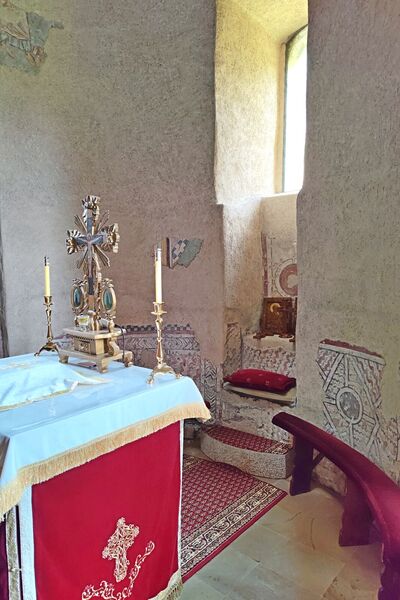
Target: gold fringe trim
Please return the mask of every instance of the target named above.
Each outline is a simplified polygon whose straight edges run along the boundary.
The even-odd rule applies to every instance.
[[[179,599],[181,595],[183,590],[183,585],[181,581],[180,583],[175,585],[170,591],[166,598],[166,600],[177,600]]]
[[[180,598],[183,589],[183,585],[180,570],[176,571],[171,577],[169,582],[167,588],[161,591],[157,596],[148,600],[176,600]]]
[[[204,404],[196,403],[191,403],[180,407],[175,407],[147,420],[140,421],[123,429],[103,437],[99,438],[79,447],[57,455],[47,460],[23,467],[18,473],[16,479],[0,489],[0,521],[4,519],[5,513],[18,503],[26,487],[41,483],[66,471],[84,464],[104,454],[114,451],[122,446],[154,433],[178,421],[191,418],[206,420],[211,418],[208,409]]]

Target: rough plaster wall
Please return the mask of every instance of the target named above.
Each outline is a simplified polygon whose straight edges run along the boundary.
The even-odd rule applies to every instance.
[[[6,327],[5,302],[4,285],[3,262],[3,251],[2,246],[1,225],[2,227],[1,218],[1,211],[0,213],[0,358],[8,354],[8,339]]]
[[[319,342],[325,338],[357,344],[381,355],[386,363],[383,370],[382,403],[376,408],[380,421],[399,415],[399,334],[397,325],[399,318],[400,274],[399,270],[400,240],[398,229],[400,217],[399,191],[400,171],[400,115],[398,109],[400,78],[400,16],[398,2],[394,0],[339,1],[324,3],[323,11],[318,0],[310,0],[309,49],[308,118],[304,186],[298,200],[298,254],[300,271],[297,358],[299,406],[310,419],[321,424],[324,420],[322,411],[323,389],[316,363]],[[400,468],[400,463],[388,457],[388,439],[382,445],[380,458],[376,460],[395,477]]]
[[[243,203],[224,206],[224,239],[226,260],[225,261],[225,294],[226,322],[238,321],[243,329],[256,329],[260,315],[262,296],[262,277],[261,234],[261,222],[260,201],[251,200]]]
[[[296,279],[296,275],[284,276],[287,272],[296,267],[297,253],[296,199],[296,194],[284,194],[264,199],[261,206],[262,222],[262,237],[264,280],[264,296],[297,295],[293,292]]]
[[[79,208],[80,199],[89,192],[100,195],[113,220],[119,221],[121,233],[120,254],[112,257],[112,272],[118,295],[118,320],[127,323],[150,323],[153,296],[152,247],[156,239],[167,236],[204,238],[202,252],[188,269],[180,268],[165,274],[164,294],[168,312],[167,322],[192,323],[206,356],[215,362],[222,361],[223,290],[222,223],[220,207],[215,206],[213,182],[214,104],[213,68],[215,7],[213,0],[165,2],[140,0],[134,3],[97,1],[20,0],[20,6],[64,23],[64,30],[51,32],[46,47],[48,58],[36,77],[0,66],[0,104],[2,112],[2,140],[0,159],[3,166],[0,197],[3,222],[5,280],[7,295],[7,317],[12,353],[34,350],[45,332],[42,316],[42,257],[46,252],[53,259],[52,281],[55,298],[55,329],[70,323],[69,288],[74,271],[74,259],[66,256],[64,247],[65,229],[73,226],[73,215]]]
[[[218,0],[217,9],[216,84],[216,188],[218,202],[226,204],[252,197],[261,197],[275,191],[275,148],[277,141],[277,127],[280,49],[279,44],[271,39],[266,28],[249,13],[244,10],[232,0]]]
[[[241,7],[251,14],[253,18],[259,20],[261,24],[268,27],[268,31],[271,38],[278,42],[286,42],[287,38],[306,24],[308,11],[307,0],[237,0]]]
[[[297,235],[296,214],[296,204],[297,194],[284,194],[266,198],[262,202],[261,206],[262,218],[262,228],[270,237],[280,241],[282,244],[291,245],[296,242]]]
[[[69,308],[69,293],[71,281],[74,276],[74,261],[67,258],[64,244],[66,224],[73,226],[73,214],[78,204],[66,198],[64,204],[56,199],[58,193],[57,178],[51,179],[45,168],[52,169],[50,156],[44,156],[44,147],[40,154],[44,163],[40,166],[32,162],[29,150],[37,144],[41,145],[40,137],[46,137],[44,123],[43,131],[31,137],[36,139],[27,144],[27,148],[19,147],[12,160],[0,160],[6,168],[6,185],[1,192],[1,201],[5,303],[5,312],[10,354],[20,354],[37,350],[46,340],[46,321],[43,303],[44,284],[43,269],[43,257],[48,254],[51,265],[51,278],[53,301],[53,328],[55,333],[63,327],[71,324],[71,312]],[[20,161],[24,163],[24,169],[17,178],[16,174],[20,171]],[[49,154],[52,145],[49,141]]]
[[[256,330],[259,322],[263,292],[263,265],[265,270],[265,275],[270,281],[271,286],[273,276],[279,277],[279,268],[294,257],[296,241],[296,195],[291,194],[266,198],[261,201],[251,200],[224,206],[224,242],[226,259],[225,264],[225,322],[238,322],[244,330]],[[268,256],[262,257],[261,233],[268,236]]]
[[[142,1],[135,17],[139,21],[133,44],[135,66],[125,65],[126,76],[120,85],[133,104],[134,119],[132,123],[132,108],[120,118],[119,131],[126,139],[128,153],[120,158],[118,178],[125,180],[124,190],[120,193],[117,214],[129,251],[118,256],[119,319],[125,322],[150,322],[154,284],[151,257],[151,247],[155,240],[165,236],[205,239],[198,258],[187,269],[182,267],[164,273],[164,292],[168,323],[190,323],[199,339],[203,353],[216,363],[222,361],[223,331],[223,298],[222,209],[216,206],[213,182],[214,120],[214,68],[215,5],[211,0],[189,3],[182,0],[166,5],[161,1],[149,11],[147,2]],[[132,12],[132,7],[126,7],[127,19]],[[130,70],[136,73],[133,79],[127,74]]]

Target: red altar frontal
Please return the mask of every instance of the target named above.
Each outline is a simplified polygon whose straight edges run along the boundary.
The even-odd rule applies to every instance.
[[[179,544],[181,477],[181,423],[177,422],[152,434],[122,446],[91,461],[29,488],[18,506],[9,511],[0,526],[0,600],[89,600],[94,599],[121,600],[132,598],[136,600],[171,599],[178,598],[181,584],[179,568]]]

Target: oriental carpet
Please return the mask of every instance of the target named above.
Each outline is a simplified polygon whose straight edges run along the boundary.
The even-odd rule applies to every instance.
[[[287,494],[268,483],[263,482],[231,465],[214,462],[187,455],[184,459],[182,499],[182,545],[181,568],[183,581],[187,580],[240,535],[278,502]]]

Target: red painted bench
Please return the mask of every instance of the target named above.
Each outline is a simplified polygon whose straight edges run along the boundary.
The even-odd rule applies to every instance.
[[[282,412],[273,417],[272,422],[293,435],[295,452],[293,473],[289,493],[296,495],[310,490],[312,471],[316,463],[313,454],[314,449],[326,457],[347,475],[347,491],[344,503],[344,509],[339,540],[341,546],[369,544],[371,525],[375,521],[380,530],[383,546],[382,558],[384,566],[381,577],[381,587],[378,594],[378,600],[400,600],[400,489],[386,474],[363,455],[332,435],[297,417]]]

